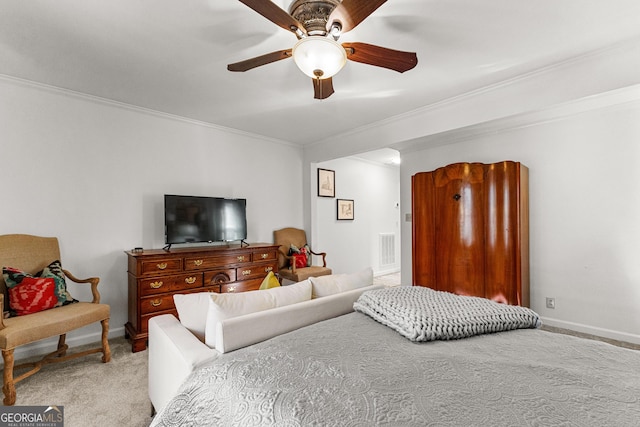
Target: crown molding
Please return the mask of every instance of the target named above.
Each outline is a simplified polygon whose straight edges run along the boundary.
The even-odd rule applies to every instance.
[[[221,132],[233,134],[253,139],[292,147],[301,148],[299,144],[288,141],[271,138],[256,134],[218,125],[214,123],[198,120],[122,102],[73,90],[34,81],[4,74],[0,74],[0,81],[4,81],[10,84],[38,90],[91,103],[102,105],[164,119],[217,130]]]
[[[421,107],[417,109],[363,126],[333,137],[305,146],[305,155],[308,160],[320,161],[341,156],[388,147],[397,149],[408,142],[424,139],[430,136],[493,122],[505,118],[535,111],[540,114],[547,109],[550,117],[557,105],[577,99],[579,104],[585,102],[592,103],[592,108],[598,108],[597,103],[606,98],[600,98],[600,94],[587,92],[603,89],[582,88],[583,96],[562,84],[555,90],[549,90],[546,94],[535,93],[536,103],[527,104],[526,93],[536,86],[548,87],[554,81],[564,82],[577,75],[591,78],[590,71],[596,67],[598,74],[594,73],[593,80],[599,82],[605,78],[605,94],[627,84],[617,81],[618,76],[607,67],[615,67],[619,62],[635,64],[640,62],[640,38],[636,37],[551,64],[514,77]],[[508,113],[506,105],[516,105],[521,111],[513,108],[513,114]],[[499,106],[489,111],[481,106],[488,105],[494,106],[499,102]],[[604,63],[604,69],[597,68]]]
[[[634,109],[640,109],[640,84],[590,96],[556,105],[541,110],[514,115],[444,132],[394,144],[390,146],[403,154],[443,145],[453,144],[478,138],[487,135],[510,132],[515,130],[547,123],[563,121],[587,113]]]

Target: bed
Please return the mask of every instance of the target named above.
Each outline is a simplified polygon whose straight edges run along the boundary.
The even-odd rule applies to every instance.
[[[154,418],[151,426],[378,426],[605,426],[637,426],[640,419],[640,352],[600,342],[545,331],[538,328],[515,329],[502,332],[468,334],[464,339],[444,339],[426,335],[422,342],[411,339],[365,313],[357,311],[319,322],[247,347],[223,354],[204,363],[191,373],[176,395]]]

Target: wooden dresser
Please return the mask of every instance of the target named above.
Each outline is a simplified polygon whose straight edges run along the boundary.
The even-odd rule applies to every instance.
[[[247,246],[233,245],[181,248],[168,250],[156,249],[139,251],[126,251],[128,258],[128,321],[125,325],[125,334],[132,344],[132,351],[136,352],[146,349],[148,334],[148,322],[151,317],[162,314],[170,313],[177,316],[173,299],[173,294],[199,292],[240,292],[258,289],[262,281],[270,271],[277,271],[277,245],[257,243]]]

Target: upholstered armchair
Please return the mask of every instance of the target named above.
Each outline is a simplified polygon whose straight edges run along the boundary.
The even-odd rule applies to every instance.
[[[315,277],[332,274],[332,270],[326,267],[326,252],[315,252],[308,246],[305,231],[297,228],[284,228],[279,230],[274,231],[274,243],[279,245],[278,273],[281,279],[285,279],[297,282],[304,280],[310,277]],[[322,266],[315,266],[308,262],[304,267],[296,266],[295,254],[289,254],[292,246],[298,249],[306,249],[307,255],[311,259],[313,255],[322,257]]]
[[[16,395],[15,384],[39,371],[43,365],[67,360],[95,353],[102,352],[102,362],[109,362],[111,358],[108,337],[110,310],[109,305],[100,303],[100,295],[97,288],[100,278],[79,279],[61,267],[58,240],[54,237],[42,237],[18,234],[0,236],[0,265],[7,274],[5,283],[4,274],[0,276],[0,304],[4,311],[4,316],[0,316],[0,347],[4,361],[3,383],[4,405],[15,405]],[[102,327],[101,347],[66,355],[68,346],[65,342],[67,332],[89,325],[95,322],[100,322]],[[26,363],[14,366],[14,349],[20,346],[55,336],[59,336],[56,350],[35,363]],[[73,282],[90,285],[93,299],[89,302],[76,302],[66,290],[65,277]],[[15,377],[13,371],[22,371],[31,368]],[[10,310],[19,314],[8,318]],[[15,298],[10,304],[8,297]]]

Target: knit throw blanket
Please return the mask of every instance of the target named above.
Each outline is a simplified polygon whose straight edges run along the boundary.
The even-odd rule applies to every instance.
[[[354,304],[354,309],[371,317],[380,323],[392,328],[411,341],[426,341],[459,339],[476,335],[525,328],[537,328],[541,326],[539,316],[532,310],[524,307],[502,304],[480,297],[461,296],[420,286],[400,286],[391,288],[369,291],[362,294]]]

